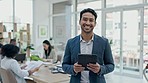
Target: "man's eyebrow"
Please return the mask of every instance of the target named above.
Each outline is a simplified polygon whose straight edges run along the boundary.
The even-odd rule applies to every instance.
[[[93,17],[89,17],[83,16],[83,18],[90,18],[95,19]]]

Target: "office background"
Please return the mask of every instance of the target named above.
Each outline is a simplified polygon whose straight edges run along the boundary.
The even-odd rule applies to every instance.
[[[108,38],[110,42],[116,67],[114,73],[116,74],[123,75],[131,77],[138,77],[143,78],[143,69],[145,66],[143,59],[144,56],[148,55],[148,1],[146,0],[0,0],[0,8],[1,12],[0,17],[0,22],[4,22],[3,23],[6,27],[7,31],[6,32],[13,30],[13,23],[17,23],[18,28],[23,28],[26,23],[29,23],[31,27],[31,43],[34,44],[35,50],[41,52],[42,45],[42,41],[46,39],[50,40],[51,43],[58,49],[58,53],[62,55],[66,41],[70,38],[75,36],[79,34],[81,30],[79,24],[79,12],[83,9],[89,7],[95,9],[98,15],[97,24],[94,31],[97,34]],[[40,28],[44,29],[46,35],[41,35]],[[7,38],[7,35],[5,35],[5,38]],[[12,35],[13,38],[16,35]]]

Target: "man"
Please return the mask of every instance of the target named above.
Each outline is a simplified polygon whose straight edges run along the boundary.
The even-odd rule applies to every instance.
[[[81,34],[78,36],[69,40],[68,41],[66,47],[63,61],[62,66],[63,70],[67,73],[71,74],[71,78],[70,83],[106,83],[104,76],[104,74],[106,74],[112,72],[114,69],[114,63],[110,46],[107,39],[99,36],[93,33],[93,30],[96,25],[97,14],[96,13],[93,9],[88,8],[83,10],[80,13],[80,18],[79,23],[81,26]],[[97,56],[97,63],[95,64],[90,64],[92,63],[87,64],[87,66],[88,70],[84,70],[86,69],[80,64],[79,65],[77,61],[78,59],[78,54],[96,54]]]

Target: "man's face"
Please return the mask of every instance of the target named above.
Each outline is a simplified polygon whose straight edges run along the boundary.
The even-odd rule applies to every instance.
[[[82,30],[82,34],[84,32],[85,33],[89,33],[93,32],[93,30],[96,25],[95,16],[92,14],[88,12],[84,13],[83,12],[81,20],[79,22],[80,25]]]

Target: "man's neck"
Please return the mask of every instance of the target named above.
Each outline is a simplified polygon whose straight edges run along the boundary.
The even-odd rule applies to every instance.
[[[89,34],[83,34],[82,32],[81,36],[83,40],[88,41],[92,39],[93,33]]]

